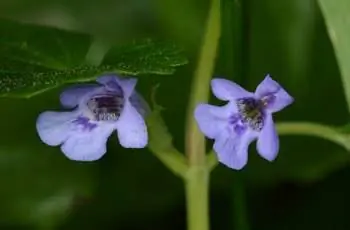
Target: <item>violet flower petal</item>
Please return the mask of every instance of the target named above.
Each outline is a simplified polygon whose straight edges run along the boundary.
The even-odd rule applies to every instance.
[[[114,75],[107,75],[105,76],[99,77],[97,80],[97,82],[111,88],[121,87],[123,91],[125,97],[128,98],[131,96],[137,83],[137,79],[135,78],[120,78]]]
[[[247,130],[240,134],[235,132],[225,130],[227,131],[222,132],[218,138],[216,138],[214,145],[214,150],[217,154],[218,158],[218,161],[230,168],[238,170],[242,169],[247,163],[248,159],[248,146],[258,135],[254,132]]]
[[[71,160],[80,161],[94,161],[100,159],[106,152],[106,146],[108,138],[115,129],[114,125],[108,124],[100,124],[89,131],[85,130],[78,130],[67,139],[61,147],[62,152]]]
[[[275,81],[271,78],[269,74],[267,75],[266,75],[264,79],[257,87],[255,91],[255,95],[259,98],[261,98],[267,95],[274,94],[278,92],[280,90],[281,86]]]
[[[135,91],[134,91],[132,95],[131,95],[129,99],[132,106],[141,114],[143,118],[145,118],[151,113],[151,109],[150,107],[143,97]]]
[[[207,104],[201,104],[197,105],[196,110],[195,108],[194,116],[197,122],[199,128],[204,135],[211,139],[215,138],[221,133],[223,129],[228,126],[229,118],[236,110],[236,106],[232,103],[228,103],[227,105],[223,106],[214,106]]]
[[[96,81],[97,82],[100,84],[105,85],[105,86],[111,83],[117,83],[117,79],[118,79],[120,78],[116,75],[112,74],[108,75],[104,75],[100,77],[97,78]]]
[[[121,87],[118,83],[118,79],[120,78],[115,75],[105,75],[98,78],[97,78],[96,82],[97,82],[105,87],[106,90],[119,92],[120,90],[121,92]]]
[[[122,146],[126,148],[143,148],[147,145],[148,141],[148,137],[147,128],[144,120],[140,113],[133,107],[129,101],[126,101],[122,112],[117,123],[116,124],[119,141]]]
[[[72,108],[76,107],[79,103],[79,102],[84,95],[94,90],[100,86],[96,84],[84,84],[82,85],[78,85],[69,87],[62,92],[60,96],[60,101],[63,107],[68,108]]]
[[[56,146],[62,144],[70,136],[71,128],[71,124],[73,120],[77,118],[77,111],[67,112],[58,112],[48,111],[40,114],[36,122],[36,128],[41,141],[50,146]]]
[[[289,105],[293,103],[294,99],[281,87],[279,91],[273,95],[275,96],[271,103],[271,105],[270,103],[266,109],[266,110],[272,113],[280,111]]]
[[[267,75],[264,80],[260,83],[256,89],[255,94],[256,98],[261,98],[268,95],[273,96],[273,97],[267,108],[268,111],[273,113],[281,110],[292,103],[294,100],[280,85],[280,84],[273,80],[270,76],[271,75]]]
[[[116,80],[119,86],[122,88],[124,95],[125,98],[129,98],[131,96],[135,89],[136,83],[137,85],[137,79],[135,78],[128,78],[124,79],[116,78]]]
[[[247,91],[237,84],[231,81],[225,79],[217,78],[216,78],[211,81],[211,87],[214,95],[218,98],[225,101],[232,100],[239,98],[249,97],[253,97],[254,93],[253,95],[252,93]]]
[[[274,125],[273,119],[271,114],[267,114],[265,118],[265,122],[264,126],[259,135],[259,137],[257,143],[257,149],[260,156],[269,161],[274,161],[277,156],[279,149],[279,140],[277,132]]]
[[[109,89],[113,88],[114,90],[119,88],[122,89],[125,94],[125,91],[127,95],[123,95],[126,97],[130,94],[130,99],[129,97],[131,103],[144,118],[145,116],[151,112],[151,110],[149,106],[142,96],[137,93],[134,89],[137,82],[137,79],[134,78],[122,79],[114,75],[105,75],[107,76],[98,77],[97,82],[106,86],[109,86]]]

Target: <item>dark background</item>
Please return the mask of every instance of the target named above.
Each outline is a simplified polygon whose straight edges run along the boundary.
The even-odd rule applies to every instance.
[[[62,88],[53,90],[30,99],[0,99],[1,134],[0,139],[0,229],[7,229],[63,229],[115,229],[128,230],[145,229],[160,230],[185,229],[186,223],[184,189],[182,181],[176,177],[148,150],[126,150],[117,145],[115,135],[109,141],[108,152],[100,161],[89,163],[79,163],[67,160],[59,149],[46,146],[36,137],[35,120],[40,112],[51,109],[59,109],[58,95]],[[223,27],[220,51],[215,74],[231,79],[252,91],[266,74],[270,73],[296,99],[294,104],[276,115],[276,121],[310,121],[339,126],[348,123],[348,116],[339,72],[332,45],[327,34],[324,20],[315,0],[222,0]],[[348,164],[350,154],[338,146],[318,138],[282,136],[279,157],[273,164],[259,158],[255,151],[255,144],[251,145],[248,166],[238,173],[220,165],[212,172],[210,192],[210,214],[212,230],[236,229],[237,223],[244,223],[245,214],[251,229],[323,229],[327,230],[346,229],[350,227],[347,214],[350,171]],[[173,76],[143,76],[139,79],[138,89],[148,101],[152,86],[161,83],[157,95],[158,103],[165,107],[164,118],[174,138],[176,147],[183,152],[184,146],[184,124],[189,91],[209,4],[208,0],[152,0],[103,0],[99,1],[87,0],[1,0],[0,5],[0,16],[30,22],[86,32],[90,34],[120,42],[135,38],[149,36],[173,40],[184,48],[189,58],[189,64],[179,68]]]

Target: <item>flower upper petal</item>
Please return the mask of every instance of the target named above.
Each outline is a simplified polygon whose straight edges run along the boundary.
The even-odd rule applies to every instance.
[[[60,101],[63,107],[64,106],[66,108],[73,108],[77,106],[83,96],[99,87],[97,84],[82,84],[84,85],[80,85],[72,86],[66,89],[61,93],[60,97]]]
[[[281,86],[275,81],[271,78],[269,74],[264,78],[264,79],[257,87],[255,91],[255,95],[259,98],[260,98],[267,95],[274,94],[278,92],[279,89],[280,91]]]
[[[255,139],[257,135],[255,132],[247,130],[240,134],[232,131],[224,130],[226,131],[221,132],[220,136],[216,139],[214,145],[214,149],[218,157],[218,161],[230,168],[238,170],[242,169],[246,164],[248,160],[248,147],[251,142]]]
[[[94,161],[100,159],[106,152],[106,147],[107,141],[112,132],[115,130],[115,126],[112,124],[103,124],[101,123],[89,131],[80,129],[76,130],[64,143],[61,147],[62,152],[71,160],[80,161]]]
[[[61,144],[69,137],[71,130],[71,123],[77,116],[77,111],[67,112],[56,112],[48,111],[40,114],[37,120],[36,124],[36,128],[39,136],[42,141],[46,144],[52,146],[56,146]]]
[[[292,103],[294,100],[282,87],[282,86],[271,78],[268,74],[263,81],[259,84],[255,92],[256,97],[261,98],[268,95],[273,96],[272,100],[271,101],[267,106],[267,110],[271,112],[277,112],[281,110]]]
[[[116,125],[118,134],[119,141],[122,146],[126,148],[143,148],[147,145],[148,141],[148,137],[147,128],[144,120],[142,116],[131,104],[127,99],[122,112]]]
[[[116,82],[116,78],[119,78],[115,75],[103,75],[105,76],[98,77],[96,81],[101,84],[104,85],[108,85],[108,83],[112,82]]]
[[[260,133],[257,143],[257,148],[259,155],[260,155],[265,159],[269,161],[273,161],[276,157],[278,153],[279,149],[279,140],[277,132],[274,125],[273,119],[271,114],[267,114],[265,118],[265,121],[264,126]]]
[[[96,81],[100,84],[101,84],[109,91],[113,91],[117,92],[122,91],[122,89],[118,82],[119,78],[118,76],[114,75],[106,75],[104,76],[98,77]]]
[[[235,111],[235,107],[233,103],[229,103],[224,106],[214,106],[207,104],[199,104],[196,108],[194,114],[196,120],[199,128],[208,138],[213,139],[217,137],[222,131],[227,125],[228,127],[229,118]]]
[[[117,78],[117,82],[120,87],[122,88],[125,98],[128,98],[133,94],[135,87],[137,83],[137,79],[135,78],[126,78],[120,79],[122,78]]]
[[[112,89],[121,87],[123,91],[124,96],[127,98],[129,98],[132,94],[137,83],[137,79],[135,78],[120,78],[115,75],[108,75],[106,76],[98,77],[97,82],[104,85],[108,88],[110,88]]]
[[[279,91],[276,94],[275,92],[274,98],[270,104],[268,105],[267,110],[273,113],[276,112],[277,112],[283,109],[289,105],[293,103],[294,99],[281,87]]]
[[[134,91],[129,99],[131,104],[142,116],[142,117],[146,118],[147,115],[150,114],[151,110],[148,104],[141,95]]]
[[[247,91],[237,84],[231,81],[224,79],[218,78],[211,80],[211,87],[214,95],[218,98],[225,101],[229,100],[233,100],[238,98],[251,97],[254,95],[252,93]]]

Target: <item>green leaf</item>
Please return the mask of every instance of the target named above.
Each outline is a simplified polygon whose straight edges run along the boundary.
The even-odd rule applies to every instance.
[[[11,71],[22,72],[21,65],[27,66],[31,65],[38,67],[49,69],[64,69],[81,64],[90,45],[91,37],[85,34],[69,31],[61,30],[44,26],[39,26],[28,24],[20,23],[3,19],[0,19],[0,56],[2,60],[7,60],[7,68],[3,68],[3,62],[0,62],[0,67],[1,71]],[[15,64],[11,65],[12,61]]]
[[[350,1],[346,0],[340,0],[336,1],[328,0],[318,0],[321,10],[323,13],[329,36],[333,45],[338,62],[343,82],[346,97],[348,105],[348,109],[350,110],[350,64],[349,66],[350,58],[350,47],[349,43],[350,39],[350,16],[349,12],[350,6]]]
[[[0,72],[0,97],[16,97],[29,98],[36,95],[59,86],[66,83],[70,83],[82,81],[82,82],[94,80],[98,76],[103,73],[109,72],[110,67],[104,66],[99,67],[89,66],[80,66],[78,67],[72,68],[65,70],[52,70],[43,72],[39,71],[25,72]]]
[[[181,53],[181,51],[175,44],[167,42],[161,41],[156,41],[149,39],[139,42],[135,42],[121,46],[113,48],[107,54],[102,64],[115,67],[115,71],[119,71],[125,74],[137,75],[140,74],[157,74],[161,75],[172,74],[174,73],[176,67],[183,65],[187,63],[187,59]]]
[[[164,109],[158,105],[154,105],[153,111],[150,114],[147,118],[147,123],[149,130],[149,138],[150,140],[148,145],[151,151],[155,152],[159,152],[168,151],[174,148],[173,144],[172,143],[172,137],[168,130],[166,125],[162,118],[161,113],[161,111]]]
[[[148,115],[147,120],[148,130],[149,134],[149,138],[148,147],[158,159],[164,163],[168,168],[176,174],[182,177],[185,177],[188,169],[184,155],[179,152],[174,146],[172,142],[172,136],[167,127],[161,115],[162,107],[156,104],[155,99],[155,88],[152,93],[153,93],[153,111]]]
[[[105,73],[115,73],[125,75],[132,75],[153,74],[166,75],[171,74],[175,71],[175,67],[183,65],[187,63],[187,59],[183,56],[182,51],[171,42],[157,41],[146,39],[116,46],[110,49],[100,66],[92,66],[86,65],[84,59],[87,54],[92,38],[88,35],[45,27],[18,23],[4,20],[0,20],[0,97],[23,97],[28,98],[46,91],[66,83],[92,81],[98,76]]]

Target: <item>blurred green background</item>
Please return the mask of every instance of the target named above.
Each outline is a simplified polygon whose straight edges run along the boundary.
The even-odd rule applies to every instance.
[[[186,224],[184,188],[181,180],[173,175],[147,150],[126,150],[118,146],[114,135],[109,141],[108,152],[100,161],[89,163],[79,163],[70,161],[56,148],[49,147],[40,142],[35,130],[35,119],[41,111],[59,109],[58,95],[62,87],[29,99],[0,99],[1,134],[0,145],[0,229],[110,229],[133,230],[139,229],[174,230],[185,229]],[[222,0],[222,35],[215,75],[229,78],[252,91],[268,72],[296,99],[294,104],[276,115],[276,121],[310,121],[333,125],[343,125],[349,122],[340,75],[336,59],[319,6],[315,0]],[[350,174],[349,153],[332,143],[312,137],[299,137],[282,136],[280,153],[275,163],[269,163],[259,158],[255,151],[255,144],[251,145],[248,166],[238,173],[220,165],[212,172],[210,192],[210,211],[211,225],[214,230],[236,229],[237,223],[244,224],[245,217],[251,229],[349,229],[350,224],[347,214]],[[185,49],[190,64],[179,68],[173,76],[141,76],[137,87],[148,101],[153,85],[161,83],[157,95],[158,103],[165,107],[164,118],[173,136],[176,147],[183,152],[184,146],[184,124],[189,91],[203,32],[209,4],[209,0],[103,0],[99,1],[87,0],[1,0],[0,5],[0,17],[83,32],[118,43],[141,37],[156,37],[174,41]]]

